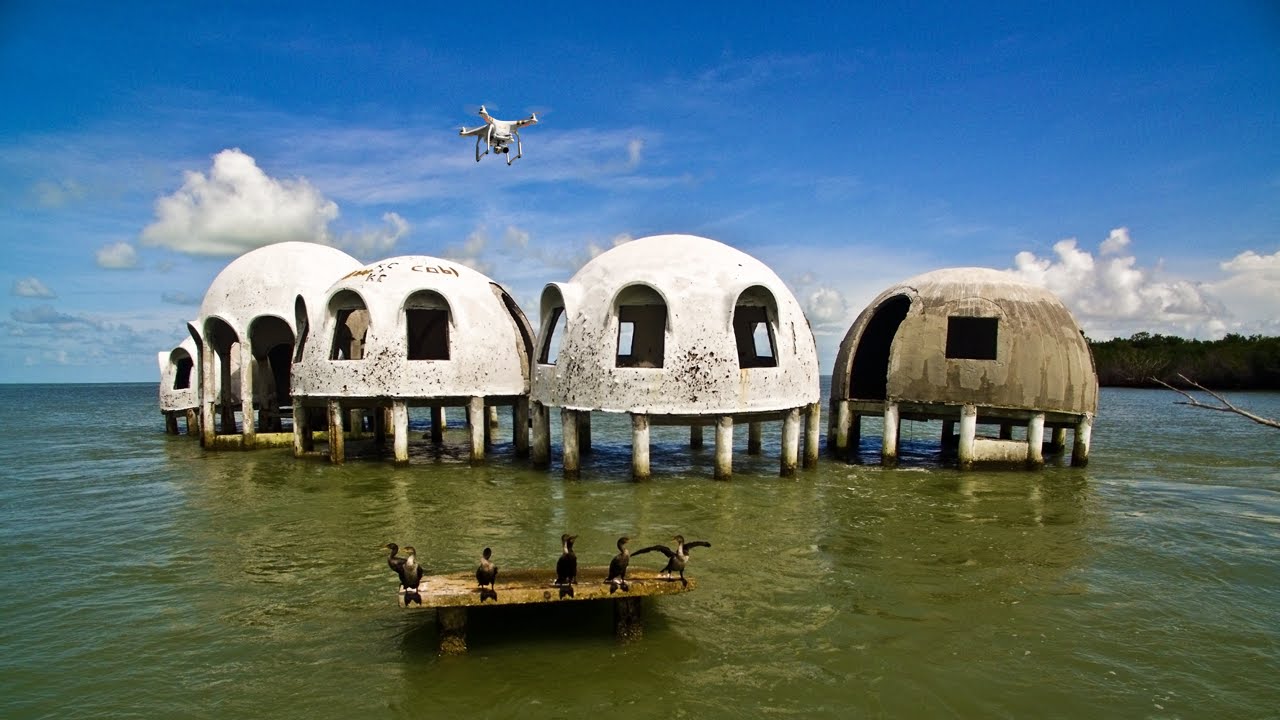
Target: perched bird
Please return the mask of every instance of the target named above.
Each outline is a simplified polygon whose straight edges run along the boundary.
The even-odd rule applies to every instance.
[[[619,587],[624,591],[629,591],[629,586],[626,581],[625,577],[630,558],[630,554],[625,547],[629,542],[629,537],[623,536],[618,539],[617,546],[619,552],[610,562],[608,575],[606,582],[610,584],[609,590],[612,595]]]
[[[571,585],[576,584],[577,564],[577,559],[573,549],[573,544],[576,539],[577,535],[562,534],[562,554],[558,560],[556,566],[557,576],[556,585],[560,586],[560,597],[572,597],[574,593]]]
[[[390,553],[387,559],[387,563],[391,570],[396,573],[402,588],[406,583],[403,569],[406,559],[398,557],[399,547],[396,543],[389,543],[384,546],[384,549],[388,549]]]
[[[700,546],[711,547],[711,543],[704,541],[692,541],[686,542],[682,535],[677,535],[672,539],[677,543],[674,550],[664,545],[654,545],[637,550],[631,555],[637,555],[657,550],[667,556],[668,562],[661,572],[669,578],[672,572],[678,572],[682,584],[687,586],[687,581],[684,577],[684,571],[689,559],[689,548]]]
[[[561,540],[562,544],[562,554],[557,563],[557,584],[576,584],[577,559],[573,547],[577,535],[562,534]]]
[[[497,601],[497,595],[494,586],[498,572],[498,567],[491,562],[492,549],[487,547],[483,551],[481,560],[476,572],[476,577],[480,590],[480,603],[487,598]]]
[[[404,547],[406,554],[402,568],[402,579],[405,590],[405,602],[406,606],[412,601],[421,605],[421,598],[418,591],[424,572],[423,567],[417,562],[415,549],[411,546]]]

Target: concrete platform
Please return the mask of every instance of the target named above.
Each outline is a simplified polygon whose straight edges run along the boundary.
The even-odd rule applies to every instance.
[[[554,583],[554,569],[507,569],[499,565],[499,575],[492,595],[486,587],[483,600],[481,590],[476,583],[474,570],[424,577],[417,592],[422,605],[412,602],[406,606],[404,589],[397,590],[397,604],[410,609],[436,610],[440,637],[440,649],[443,654],[462,654],[466,652],[466,630],[469,609],[500,606],[599,601],[613,601],[615,632],[620,640],[634,640],[642,636],[641,598],[687,592],[696,589],[696,579],[686,577],[687,585],[681,583],[678,576],[671,579],[662,578],[658,572],[642,569],[629,569],[627,576],[629,590],[610,593],[606,567],[579,567],[577,584],[572,586],[572,595]]]

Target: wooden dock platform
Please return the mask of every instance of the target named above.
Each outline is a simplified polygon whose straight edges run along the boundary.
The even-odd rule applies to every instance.
[[[613,601],[615,632],[619,639],[632,640],[642,636],[641,598],[682,593],[696,589],[696,580],[686,577],[687,584],[682,584],[678,576],[668,579],[656,572],[642,569],[629,569],[627,576],[628,590],[617,589],[610,594],[606,567],[580,567],[571,595],[563,588],[554,584],[555,572],[551,569],[508,569],[500,567],[492,595],[486,587],[483,600],[482,593],[476,582],[474,570],[424,577],[417,592],[422,604],[412,602],[406,606],[404,589],[397,591],[397,602],[401,607],[436,610],[440,638],[440,649],[443,654],[462,654],[466,652],[466,629],[469,609],[500,606],[597,601]]]

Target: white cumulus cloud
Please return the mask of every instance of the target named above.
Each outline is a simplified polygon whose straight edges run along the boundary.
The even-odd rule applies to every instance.
[[[382,216],[385,226],[368,229],[355,233],[345,234],[337,244],[358,257],[370,259],[384,258],[389,256],[396,245],[409,231],[410,225],[403,217],[394,212],[387,212]]]
[[[1244,334],[1280,335],[1280,250],[1268,255],[1249,250],[1219,264],[1219,268],[1227,275],[1224,279],[1206,286],[1207,290],[1231,308],[1238,321],[1229,329]]]
[[[41,298],[53,298],[57,295],[41,281],[35,277],[28,277],[15,280],[11,289],[11,294],[18,297]]]
[[[96,251],[96,261],[98,266],[107,269],[130,269],[136,267],[138,263],[137,251],[131,244],[121,241],[104,246]]]
[[[328,224],[339,215],[338,207],[305,179],[275,179],[266,174],[252,157],[238,149],[226,149],[215,155],[208,175],[193,171],[186,172],[183,186],[172,194],[158,199],[155,204],[156,220],[142,231],[144,244],[167,247],[189,255],[235,256],[256,248],[283,241],[329,242]]]
[[[1024,280],[1049,289],[1065,303],[1091,337],[1102,338],[1145,331],[1197,336],[1219,336],[1225,332],[1228,314],[1223,305],[1211,296],[1203,285],[1182,279],[1160,277],[1158,271],[1140,268],[1133,254],[1128,254],[1130,239],[1127,229],[1118,228],[1100,245],[1097,257],[1079,246],[1075,238],[1061,240],[1053,246],[1054,258],[1042,258],[1029,251],[1019,252],[1015,258],[1013,273]]]

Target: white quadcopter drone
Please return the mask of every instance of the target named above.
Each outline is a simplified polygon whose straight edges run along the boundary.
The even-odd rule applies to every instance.
[[[475,158],[478,163],[481,157],[492,152],[505,155],[507,164],[511,165],[513,160],[522,157],[522,149],[518,129],[539,122],[535,113],[525,119],[509,121],[499,120],[491,117],[482,104],[478,113],[485,120],[485,125],[470,129],[463,126],[460,130],[461,136],[476,136]],[[514,138],[517,149],[516,158],[511,158],[509,145]],[[483,153],[479,150],[483,141],[486,147]]]

